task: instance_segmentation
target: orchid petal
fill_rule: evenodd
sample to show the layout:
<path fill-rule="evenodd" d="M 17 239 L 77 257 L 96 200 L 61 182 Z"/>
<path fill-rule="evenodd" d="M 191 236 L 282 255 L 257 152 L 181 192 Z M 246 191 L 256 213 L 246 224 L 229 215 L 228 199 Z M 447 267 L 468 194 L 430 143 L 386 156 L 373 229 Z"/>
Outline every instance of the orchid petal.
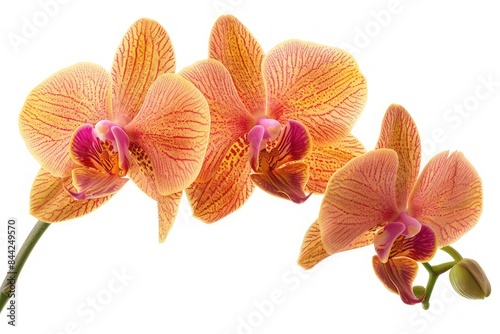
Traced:
<path fill-rule="evenodd" d="M 388 148 L 392 149 L 398 153 L 399 164 L 396 185 L 396 199 L 398 208 L 401 212 L 406 210 L 407 202 L 408 198 L 419 173 L 421 153 L 420 139 L 418 131 L 415 123 L 408 112 L 400 105 L 393 104 L 387 110 L 382 124 L 381 133 L 376 148 Z"/>
<path fill-rule="evenodd" d="M 265 57 L 263 61 L 263 69 L 268 99 L 267 116 L 280 121 L 290 119 L 299 121 L 309 130 L 314 141 L 325 144 L 340 140 L 347 135 L 360 115 L 366 100 L 366 81 L 353 57 L 341 49 L 295 40 L 290 40 L 282 43 L 272 49 Z"/>
<path fill-rule="evenodd" d="M 397 222 L 391 222 L 384 227 L 381 233 L 377 234 L 374 239 L 374 244 L 376 252 L 382 262 L 386 263 L 389 258 L 390 251 L 392 246 L 394 242 L 402 233 L 405 229 L 405 225 L 401 223 Z"/>
<path fill-rule="evenodd" d="M 153 199 L 157 201 L 159 224 L 159 242 L 164 242 L 175 221 L 179 205 L 182 192 L 173 193 L 173 194 L 165 196 L 160 195 L 157 188 L 155 176 L 151 166 L 151 161 L 145 152 L 140 149 L 140 147 L 133 145 L 131 149 L 133 153 L 129 173 L 130 178 L 132 179 L 137 186 Z"/>
<path fill-rule="evenodd" d="M 346 247 L 341 250 L 342 252 L 357 248 L 358 248 L 373 244 L 376 236 L 380 231 L 381 228 L 386 225 L 382 224 L 381 225 L 367 231 L 366 231 L 357 238 Z"/>
<path fill-rule="evenodd" d="M 400 236 L 394 243 L 390 252 L 389 257 L 399 257 L 403 256 L 419 262 L 427 262 L 431 260 L 435 254 L 437 249 L 437 240 L 434 231 L 428 225 L 422 225 L 420 232 L 414 236 L 409 238 L 408 237 Z"/>
<path fill-rule="evenodd" d="M 225 15 L 218 18 L 211 32 L 209 46 L 209 57 L 219 61 L 228 69 L 241 100 L 251 114 L 257 116 L 263 116 L 265 109 L 265 91 L 261 68 L 263 56 L 263 50 L 255 38 L 245 26 L 237 19 L 233 16 L 229 15 Z"/>
<path fill-rule="evenodd" d="M 73 191 L 69 188 L 65 189 L 77 200 L 82 200 L 86 199 L 97 198 L 114 194 L 120 190 L 124 186 L 128 179 L 120 177 L 116 175 L 107 173 L 91 168 L 82 167 L 73 169 L 72 174 L 72 183 L 77 192 Z"/>
<path fill-rule="evenodd" d="M 60 178 L 55 177 L 41 168 L 35 179 L 31 190 L 30 201 L 30 213 L 38 219 L 48 223 L 57 222 L 79 217 L 89 213 L 93 211 L 107 201 L 112 195 L 92 199 L 76 200 L 65 190 L 72 186 L 72 182 L 71 177 Z"/>
<path fill-rule="evenodd" d="M 245 106 L 241 101 L 235 88 L 231 76 L 226 68 L 219 62 L 212 59 L 208 59 L 197 63 L 182 70 L 180 74 L 195 85 L 197 89 L 199 89 L 206 99 L 210 108 L 210 115 L 211 121 L 209 141 L 207 148 L 207 152 L 203 166 L 197 179 L 197 182 L 206 182 L 213 176 L 227 151 L 237 139 L 247 133 L 251 126 L 251 122 L 255 122 Z"/>
<path fill-rule="evenodd" d="M 309 269 L 313 267 L 318 263 L 329 256 L 329 255 L 324 248 L 321 237 L 321 233 L 318 221 L 315 221 L 309 228 L 306 233 L 303 240 L 299 257 L 298 263 L 301 267 L 305 269 Z"/>
<path fill-rule="evenodd" d="M 264 127 L 260 125 L 255 125 L 249 132 L 247 138 L 248 138 L 249 146 L 250 161 L 251 167 L 255 170 L 257 170 L 259 166 L 259 155 L 261 150 L 261 146 L 265 131 Z"/>
<path fill-rule="evenodd" d="M 146 97 L 149 88 L 157 77 L 165 73 L 173 73 L 175 70 L 175 59 L 172 44 L 168 35 L 164 28 L 156 22 L 150 19 L 142 19 L 138 20 L 130 27 L 119 46 L 115 56 L 111 72 L 113 80 L 113 110 L 114 116 L 113 120 L 122 125 L 129 123 L 139 111 Z"/>
<path fill-rule="evenodd" d="M 134 143 L 131 143 L 129 149 L 131 156 L 130 167 L 128 175 L 133 182 L 144 192 L 150 197 L 156 200 L 161 196 L 158 191 L 157 184 L 151 160 L 146 152 L 141 147 Z"/>
<path fill-rule="evenodd" d="M 351 160 L 343 167 L 333 174 L 330 180 L 320 209 L 319 220 L 323 243 L 327 252 L 331 254 L 341 251 L 347 247 L 359 237 L 368 231 L 377 229 L 397 216 L 397 211 L 394 197 L 395 183 L 398 164 L 397 153 L 389 149 L 379 149 L 367 153 Z"/>
<path fill-rule="evenodd" d="M 228 215 L 243 205 L 250 196 L 253 190 L 253 184 L 250 178 L 251 167 L 248 161 L 248 154 L 249 148 L 247 143 L 245 137 L 240 137 L 227 151 L 225 156 L 217 171 L 209 181 L 204 183 L 196 182 L 186 189 L 186 193 L 192 207 L 195 216 L 207 223 L 212 223 Z"/>
<path fill-rule="evenodd" d="M 311 141 L 307 129 L 300 123 L 290 119 L 283 128 L 275 142 L 273 142 L 269 150 L 264 150 L 260 152 L 260 158 L 258 172 L 264 172 L 272 170 L 291 162 L 295 162 L 304 159 L 310 154 L 311 148 Z"/>
<path fill-rule="evenodd" d="M 295 203 L 302 203 L 308 199 L 310 195 L 306 195 L 304 191 L 305 186 L 309 177 L 309 166 L 303 162 L 297 162 L 295 163 L 290 163 L 282 167 L 262 173 L 250 174 L 252 181 L 263 190 L 275 196 L 290 200 Z"/>
<path fill-rule="evenodd" d="M 168 196 L 160 196 L 157 200 L 158 205 L 159 223 L 159 242 L 164 242 L 175 220 L 177 213 L 182 193 L 183 192 L 179 192 Z"/>
<path fill-rule="evenodd" d="M 363 144 L 355 137 L 350 134 L 339 141 L 327 144 L 321 144 L 314 142 L 312 146 L 311 154 L 304 158 L 304 160 L 310 167 L 310 177 L 306 189 L 307 192 L 324 193 L 328 182 L 332 174 L 345 165 L 350 160 L 355 157 L 359 156 L 365 152 Z"/>
<path fill-rule="evenodd" d="M 132 122 L 128 124 L 125 128 L 132 142 L 143 149 L 147 154 L 151 162 L 156 179 L 158 190 L 161 195 L 169 195 L 181 191 L 194 181 L 200 170 L 203 162 L 208 141 L 210 116 L 207 103 L 202 94 L 187 80 L 176 74 L 163 74 L 151 86 L 143 106 Z"/>
<path fill-rule="evenodd" d="M 422 172 L 416 183 L 413 191 L 409 199 L 408 213 L 423 224 L 429 225 L 436 232 L 439 248 L 448 245 L 457 240 L 474 226 L 478 222 L 482 209 L 482 182 L 477 172 L 468 160 L 459 152 L 450 153 L 442 152 L 431 159 Z"/>
<path fill-rule="evenodd" d="M 74 130 L 84 123 L 94 124 L 99 120 L 109 118 L 110 114 L 110 75 L 100 66 L 88 63 L 80 63 L 67 68 L 52 75 L 32 90 L 28 96 L 19 116 L 19 125 L 21 134 L 29 150 L 42 167 L 56 177 L 69 176 L 74 165 L 68 152 L 68 147 Z"/>
<path fill-rule="evenodd" d="M 417 298 L 413 293 L 412 285 L 417 275 L 418 269 L 418 263 L 406 257 L 391 258 L 387 263 L 383 263 L 378 256 L 373 256 L 373 266 L 376 274 L 385 286 L 392 292 L 399 294 L 404 303 L 411 305 L 419 303 L 423 300 L 424 296 Z"/>

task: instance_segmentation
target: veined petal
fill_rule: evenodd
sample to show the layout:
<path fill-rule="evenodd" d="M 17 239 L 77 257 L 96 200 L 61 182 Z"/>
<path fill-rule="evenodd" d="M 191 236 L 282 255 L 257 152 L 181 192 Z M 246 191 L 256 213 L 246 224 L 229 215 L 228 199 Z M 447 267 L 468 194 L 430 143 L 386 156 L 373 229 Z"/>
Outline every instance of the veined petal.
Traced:
<path fill-rule="evenodd" d="M 263 56 L 262 48 L 255 38 L 245 26 L 237 19 L 233 16 L 229 15 L 225 15 L 218 18 L 211 32 L 209 46 L 209 57 L 218 60 L 228 69 L 241 100 L 251 114 L 257 116 L 263 116 L 265 111 L 265 90 L 261 67 Z"/>
<path fill-rule="evenodd" d="M 254 120 L 247 110 L 246 106 L 241 102 L 228 70 L 219 62 L 212 59 L 197 62 L 197 63 L 182 70 L 180 74 L 195 85 L 201 92 L 207 100 L 210 110 L 210 133 L 205 160 L 201 171 L 196 182 L 206 182 L 213 176 L 227 151 L 235 141 L 249 131 Z"/>
<path fill-rule="evenodd" d="M 355 137 L 349 134 L 339 141 L 327 144 L 321 144 L 315 141 L 312 146 L 311 154 L 304 158 L 304 160 L 310 167 L 310 177 L 306 187 L 306 192 L 324 193 L 328 182 L 333 173 L 343 166 L 353 158 L 359 156 L 365 152 L 363 144 Z"/>
<path fill-rule="evenodd" d="M 357 248 L 358 248 L 373 244 L 376 236 L 379 232 L 382 227 L 386 225 L 383 224 L 379 226 L 376 226 L 370 230 L 366 231 L 342 250 L 342 252 Z"/>
<path fill-rule="evenodd" d="M 138 20 L 129 28 L 117 50 L 114 60 L 111 72 L 113 80 L 113 107 L 114 121 L 122 125 L 129 123 L 139 111 L 146 97 L 149 88 L 157 77 L 165 73 L 173 73 L 175 70 L 175 59 L 172 44 L 168 35 L 164 28 L 154 20 L 142 18 Z"/>
<path fill-rule="evenodd" d="M 310 195 L 306 195 L 304 191 L 305 186 L 309 177 L 309 166 L 303 162 L 296 162 L 294 163 L 290 163 L 282 167 L 262 173 L 250 174 L 252 181 L 263 190 L 273 195 L 290 200 L 295 203 L 302 203 L 308 199 Z"/>
<path fill-rule="evenodd" d="M 177 213 L 182 193 L 183 192 L 179 192 L 168 196 L 160 196 L 157 200 L 158 205 L 159 223 L 159 241 L 164 242 L 175 220 Z"/>
<path fill-rule="evenodd" d="M 199 173 L 205 156 L 210 126 L 210 118 L 208 105 L 202 94 L 187 80 L 176 74 L 164 74 L 157 79 L 151 87 L 141 109 L 133 121 L 125 127 L 131 142 L 140 147 L 146 152 L 150 159 L 155 176 L 159 193 L 163 195 L 169 195 L 181 191 L 193 182 Z"/>
<path fill-rule="evenodd" d="M 158 191 L 157 184 L 151 160 L 146 152 L 141 147 L 134 143 L 131 143 L 129 149 L 131 156 L 131 160 L 130 167 L 128 175 L 137 186 L 150 197 L 156 200 L 161 196 Z"/>
<path fill-rule="evenodd" d="M 450 153 L 442 152 L 431 159 L 420 175 L 410 196 L 409 201 L 408 213 L 423 224 L 429 225 L 436 234 L 439 248 L 448 245 L 457 240 L 474 226 L 478 222 L 482 209 L 482 182 L 477 172 L 468 160 L 459 152 Z"/>
<path fill-rule="evenodd" d="M 324 249 L 321 237 L 321 233 L 318 221 L 316 220 L 309 228 L 306 233 L 303 240 L 299 257 L 298 264 L 305 269 L 309 269 L 313 267 L 318 263 L 330 255 Z"/>
<path fill-rule="evenodd" d="M 311 141 L 307 129 L 300 123 L 291 119 L 283 128 L 278 137 L 271 145 L 270 149 L 261 151 L 257 172 L 264 172 L 277 169 L 279 167 L 291 162 L 295 162 L 303 159 L 309 155 L 311 151 Z"/>
<path fill-rule="evenodd" d="M 71 188 L 65 188 L 74 199 L 79 200 L 97 198 L 114 194 L 122 188 L 128 180 L 117 175 L 113 174 L 109 174 L 92 168 L 83 167 L 73 169 L 72 174 L 72 183 L 76 191 L 71 190 Z"/>
<path fill-rule="evenodd" d="M 340 140 L 347 135 L 360 115 L 365 104 L 367 91 L 365 78 L 361 73 L 356 62 L 352 56 L 341 49 L 295 40 L 290 40 L 282 43 L 272 49 L 265 57 L 263 61 L 263 70 L 266 86 L 268 103 L 266 112 L 268 117 L 281 121 L 292 119 L 299 121 L 308 129 L 314 141 L 321 143 L 329 143 Z"/>
<path fill-rule="evenodd" d="M 150 160 L 146 153 L 138 146 L 132 145 L 130 149 L 133 154 L 129 172 L 129 176 L 137 186 L 153 199 L 157 201 L 159 229 L 159 242 L 164 242 L 166 239 L 172 227 L 176 217 L 182 192 L 175 193 L 165 196 L 159 194 L 156 184 L 155 176 L 152 169 Z"/>
<path fill-rule="evenodd" d="M 396 152 L 389 149 L 379 149 L 364 154 L 351 160 L 343 167 L 334 173 L 328 184 L 324 198 L 320 209 L 319 220 L 323 243 L 327 252 L 331 254 L 341 251 L 366 232 L 379 227 L 396 217 L 398 213 L 395 204 L 394 192 L 398 161 Z"/>
<path fill-rule="evenodd" d="M 399 222 L 391 222 L 384 227 L 381 233 L 377 234 L 374 239 L 374 244 L 377 254 L 382 262 L 386 263 L 389 258 L 390 251 L 392 246 L 394 242 L 402 233 L 405 229 L 405 225 Z"/>
<path fill-rule="evenodd" d="M 408 198 L 419 173 L 421 153 L 421 147 L 419 134 L 415 123 L 408 112 L 400 105 L 393 104 L 387 110 L 383 121 L 380 136 L 376 148 L 388 148 L 392 149 L 398 153 L 399 164 L 396 185 L 396 199 L 399 211 L 406 211 Z"/>
<path fill-rule="evenodd" d="M 189 200 L 193 209 L 193 212 L 196 217 L 207 223 L 212 223 L 228 215 L 243 205 L 250 196 L 253 190 L 253 184 L 250 178 L 251 167 L 248 161 L 248 143 L 244 137 L 240 137 L 227 151 L 225 156 L 216 172 L 210 180 L 204 183 L 198 182 L 193 183 L 186 191 Z"/>
<path fill-rule="evenodd" d="M 394 243 L 390 252 L 389 257 L 399 257 L 403 256 L 419 262 L 427 262 L 431 260 L 435 254 L 437 249 L 437 240 L 434 231 L 428 225 L 422 225 L 420 232 L 411 238 L 400 236 Z"/>
<path fill-rule="evenodd" d="M 57 178 L 41 168 L 35 179 L 31 190 L 30 201 L 30 213 L 38 219 L 49 223 L 62 221 L 82 216 L 93 211 L 107 201 L 112 195 L 92 199 L 76 200 L 64 189 L 70 188 L 72 185 L 71 177 Z"/>
<path fill-rule="evenodd" d="M 373 265 L 376 275 L 389 290 L 400 295 L 401 298 L 404 303 L 411 305 L 419 303 L 423 300 L 424 296 L 417 298 L 413 293 L 412 285 L 417 275 L 418 269 L 418 263 L 406 257 L 391 258 L 387 263 L 382 263 L 378 256 L 373 256 Z"/>
<path fill-rule="evenodd" d="M 89 63 L 80 63 L 67 68 L 52 75 L 32 90 L 26 100 L 19 117 L 19 125 L 21 134 L 30 152 L 46 171 L 57 177 L 68 176 L 75 165 L 70 158 L 68 149 L 71 138 L 75 130 L 84 123 L 94 124 L 102 119 L 110 118 L 110 74 L 99 66 Z"/>

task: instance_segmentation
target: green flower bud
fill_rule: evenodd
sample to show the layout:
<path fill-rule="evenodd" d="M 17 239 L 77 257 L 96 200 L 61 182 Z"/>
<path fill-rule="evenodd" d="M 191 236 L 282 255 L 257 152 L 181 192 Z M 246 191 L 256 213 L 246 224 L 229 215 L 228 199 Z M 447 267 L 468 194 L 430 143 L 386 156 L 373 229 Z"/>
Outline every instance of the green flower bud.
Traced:
<path fill-rule="evenodd" d="M 483 270 L 477 262 L 471 259 L 464 258 L 451 268 L 449 276 L 451 283 L 456 292 L 462 296 L 471 299 L 483 299 L 491 294 L 491 285 Z"/>
<path fill-rule="evenodd" d="M 414 295 L 418 298 L 425 296 L 426 290 L 426 288 L 418 285 L 419 286 L 413 286 L 413 291 Z"/>

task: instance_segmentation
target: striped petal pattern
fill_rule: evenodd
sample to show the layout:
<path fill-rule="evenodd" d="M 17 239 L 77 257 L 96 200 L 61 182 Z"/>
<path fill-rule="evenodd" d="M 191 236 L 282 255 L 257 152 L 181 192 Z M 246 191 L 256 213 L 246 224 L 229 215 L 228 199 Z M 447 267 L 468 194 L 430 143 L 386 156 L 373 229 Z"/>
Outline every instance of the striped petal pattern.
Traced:
<path fill-rule="evenodd" d="M 175 58 L 172 43 L 165 29 L 155 21 L 143 18 L 137 21 L 130 27 L 119 46 L 114 59 L 111 72 L 113 82 L 112 87 L 114 121 L 122 125 L 129 123 L 140 110 L 149 88 L 157 77 L 165 73 L 173 73 L 175 69 Z"/>
<path fill-rule="evenodd" d="M 255 38 L 245 26 L 241 22 L 231 15 L 225 15 L 218 18 L 214 25 L 210 36 L 209 49 L 209 57 L 219 61 L 228 69 L 241 100 L 251 114 L 256 117 L 264 116 L 265 106 L 265 91 L 261 68 L 262 60 L 264 56 L 262 48 Z"/>
<path fill-rule="evenodd" d="M 88 63 L 80 63 L 59 71 L 48 78 L 30 92 L 22 109 L 19 118 L 19 124 L 20 132 L 30 152 L 45 170 L 57 177 L 68 176 L 75 165 L 70 159 L 68 147 L 74 132 L 78 127 L 85 123 L 94 124 L 103 119 L 109 119 L 111 114 L 110 87 L 111 82 L 109 73 L 100 66 Z"/>
<path fill-rule="evenodd" d="M 327 252 L 331 254 L 342 251 L 367 231 L 383 226 L 387 222 L 397 217 L 398 213 L 395 204 L 394 194 L 397 169 L 398 165 L 397 154 L 389 149 L 379 149 L 365 154 L 350 161 L 333 175 L 329 183 L 320 209 L 319 222 L 323 243 Z"/>
<path fill-rule="evenodd" d="M 430 226 L 436 232 L 439 248 L 454 242 L 477 224 L 482 210 L 482 182 L 477 172 L 468 160 L 459 152 L 450 153 L 442 152 L 431 159 L 422 172 L 418 179 L 413 191 L 410 196 L 408 211 L 413 217 L 422 223 Z"/>
<path fill-rule="evenodd" d="M 399 164 L 396 185 L 396 199 L 398 208 L 401 212 L 406 210 L 408 198 L 418 176 L 420 166 L 421 150 L 419 134 L 416 125 L 408 112 L 400 105 L 393 104 L 388 109 L 385 114 L 376 148 L 390 148 L 397 152 Z"/>
<path fill-rule="evenodd" d="M 266 84 L 267 102 L 267 116 L 280 121 L 293 119 L 300 122 L 308 129 L 313 140 L 320 143 L 329 143 L 341 140 L 347 135 L 360 115 L 366 100 L 366 81 L 354 59 L 351 55 L 339 49 L 296 40 L 290 40 L 282 43 L 272 49 L 264 58 L 262 67 Z"/>
<path fill-rule="evenodd" d="M 132 122 L 126 125 L 125 129 L 130 136 L 130 140 L 147 152 L 156 178 L 158 190 L 161 195 L 169 195 L 181 191 L 194 181 L 201 168 L 208 140 L 210 115 L 207 103 L 200 92 L 189 82 L 177 74 L 164 74 L 153 83 L 139 112 Z"/>

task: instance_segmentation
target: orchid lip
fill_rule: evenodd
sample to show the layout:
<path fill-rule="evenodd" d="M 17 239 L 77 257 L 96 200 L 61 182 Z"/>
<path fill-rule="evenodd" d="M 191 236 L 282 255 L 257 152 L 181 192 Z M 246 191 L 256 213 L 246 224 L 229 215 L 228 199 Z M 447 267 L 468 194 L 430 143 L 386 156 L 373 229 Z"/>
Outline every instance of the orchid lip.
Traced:
<path fill-rule="evenodd" d="M 123 177 L 127 174 L 130 164 L 130 154 L 128 150 L 130 142 L 129 138 L 122 126 L 110 121 L 104 120 L 97 123 L 95 127 L 89 124 L 85 124 L 76 129 L 71 139 L 69 149 L 71 158 L 79 167 L 73 169 L 73 186 L 77 191 L 66 190 L 74 199 L 79 200 L 106 196 L 113 193 L 122 186 L 126 181 Z"/>
<path fill-rule="evenodd" d="M 422 226 L 420 222 L 406 213 L 402 211 L 394 221 L 390 222 L 383 228 L 382 232 L 375 236 L 374 243 L 375 249 L 378 255 L 384 263 L 388 261 L 391 249 L 394 243 L 399 236 L 403 236 L 406 238 L 411 238 L 418 234 L 421 230 Z"/>

